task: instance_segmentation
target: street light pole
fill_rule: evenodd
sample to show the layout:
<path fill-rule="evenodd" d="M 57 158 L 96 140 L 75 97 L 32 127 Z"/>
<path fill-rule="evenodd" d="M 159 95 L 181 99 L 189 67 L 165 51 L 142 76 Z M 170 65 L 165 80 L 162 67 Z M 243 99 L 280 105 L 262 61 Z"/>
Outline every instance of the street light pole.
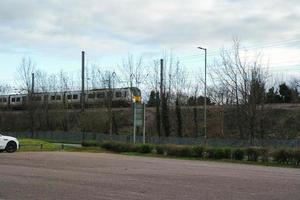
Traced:
<path fill-rule="evenodd" d="M 207 50 L 206 48 L 198 47 L 198 49 L 204 50 L 205 54 L 205 72 L 204 89 L 204 140 L 206 146 L 207 143 L 207 104 L 206 106 L 207 102 Z"/>

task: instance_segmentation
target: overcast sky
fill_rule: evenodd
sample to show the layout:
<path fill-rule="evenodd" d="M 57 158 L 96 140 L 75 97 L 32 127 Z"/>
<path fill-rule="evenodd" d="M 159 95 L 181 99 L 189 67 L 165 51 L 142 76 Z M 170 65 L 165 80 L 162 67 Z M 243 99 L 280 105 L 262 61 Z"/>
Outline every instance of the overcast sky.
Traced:
<path fill-rule="evenodd" d="M 210 55 L 209 59 L 212 60 L 218 50 L 229 45 L 234 37 L 239 37 L 243 45 L 255 51 L 263 51 L 265 57 L 269 60 L 270 66 L 277 70 L 282 69 L 286 72 L 300 73 L 300 0 L 209 0 L 205 1 L 193 0 L 0 0 L 0 81 L 8 81 L 14 78 L 15 70 L 24 56 L 30 56 L 36 63 L 38 67 L 50 73 L 57 72 L 61 69 L 72 71 L 80 69 L 80 55 L 82 50 L 86 50 L 88 62 L 100 64 L 107 66 L 115 66 L 129 53 L 137 56 L 141 55 L 150 60 L 159 58 L 163 51 L 171 51 L 175 54 L 187 65 L 194 67 L 201 67 L 201 53 L 195 48 L 199 45 L 207 47 Z"/>

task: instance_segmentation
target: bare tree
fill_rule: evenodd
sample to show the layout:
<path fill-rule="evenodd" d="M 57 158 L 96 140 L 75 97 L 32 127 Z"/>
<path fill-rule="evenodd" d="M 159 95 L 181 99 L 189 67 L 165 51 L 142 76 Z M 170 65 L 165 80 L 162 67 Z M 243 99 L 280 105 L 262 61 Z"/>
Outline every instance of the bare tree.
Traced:
<path fill-rule="evenodd" d="M 19 87 L 21 91 L 26 91 L 29 93 L 33 91 L 31 91 L 32 87 L 32 73 L 34 73 L 36 67 L 34 63 L 30 57 L 26 58 L 22 58 L 21 62 L 17 69 L 17 79 L 19 82 Z"/>
<path fill-rule="evenodd" d="M 254 137 L 258 129 L 259 124 L 258 122 L 257 109 L 259 108 L 263 109 L 265 86 L 265 80 L 268 78 L 267 73 L 262 66 L 260 56 L 259 54 L 253 61 L 248 61 L 246 56 L 242 56 L 240 50 L 240 45 L 238 40 L 234 40 L 233 50 L 222 50 L 220 56 L 220 61 L 216 61 L 214 68 L 214 74 L 212 78 L 218 79 L 217 83 L 220 88 L 226 88 L 222 93 L 230 96 L 230 100 L 225 102 L 235 106 L 236 110 L 235 121 L 239 131 L 241 138 L 244 138 L 247 134 L 252 144 Z M 224 100 L 223 95 L 222 99 Z"/>

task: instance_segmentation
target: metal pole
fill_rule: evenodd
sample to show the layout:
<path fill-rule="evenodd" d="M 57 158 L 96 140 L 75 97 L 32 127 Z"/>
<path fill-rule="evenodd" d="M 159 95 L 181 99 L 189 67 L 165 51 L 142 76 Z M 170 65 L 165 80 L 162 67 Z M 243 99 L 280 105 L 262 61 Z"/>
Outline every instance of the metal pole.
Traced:
<path fill-rule="evenodd" d="M 205 51 L 205 72 L 204 89 L 204 142 L 206 146 L 207 142 L 207 49 L 205 48 L 199 47 L 197 48 Z"/>
<path fill-rule="evenodd" d="M 147 143 L 146 142 L 146 138 L 145 140 L 146 134 L 145 136 L 146 130 L 146 107 L 144 102 L 143 107 L 144 110 L 142 111 L 144 111 L 143 116 L 144 114 L 143 118 L 144 116 L 143 121 L 143 144 Z"/>
<path fill-rule="evenodd" d="M 34 83 L 35 81 L 34 80 L 35 76 L 34 78 L 34 73 L 32 73 L 32 83 L 31 87 L 32 85 L 31 92 L 33 95 L 34 93 Z"/>
<path fill-rule="evenodd" d="M 160 105 L 160 133 L 162 136 L 163 132 L 163 122 L 162 117 L 163 119 L 162 115 L 163 117 L 163 108 L 162 110 L 163 106 L 162 107 L 163 99 L 163 91 L 164 87 L 163 83 L 164 84 L 163 80 L 164 76 L 163 71 L 164 73 L 163 69 L 164 61 L 162 58 L 160 61 L 161 72 L 160 77 L 160 103 L 159 101 Z"/>
<path fill-rule="evenodd" d="M 81 99 L 81 111 L 84 111 L 84 103 L 85 99 L 84 84 L 84 76 L 85 60 L 85 53 L 86 52 L 82 51 L 82 84 Z"/>
<path fill-rule="evenodd" d="M 205 49 L 205 88 L 204 103 L 204 132 L 205 146 L 207 143 L 207 49 Z"/>
<path fill-rule="evenodd" d="M 136 103 L 133 104 L 134 110 L 134 114 L 133 119 L 134 117 L 133 121 L 134 119 L 134 126 L 133 139 L 134 145 L 136 142 Z"/>

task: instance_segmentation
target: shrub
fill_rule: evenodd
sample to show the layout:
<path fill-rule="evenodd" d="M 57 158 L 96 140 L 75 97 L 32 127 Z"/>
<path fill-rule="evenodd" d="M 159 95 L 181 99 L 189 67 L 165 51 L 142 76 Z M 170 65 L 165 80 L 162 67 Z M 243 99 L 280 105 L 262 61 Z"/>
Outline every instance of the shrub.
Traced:
<path fill-rule="evenodd" d="M 101 144 L 101 147 L 114 152 L 131 152 L 135 151 L 135 146 L 131 144 L 124 143 L 118 142 L 105 142 Z"/>
<path fill-rule="evenodd" d="M 193 157 L 194 153 L 193 152 L 193 148 L 192 147 L 184 146 L 186 147 L 181 147 L 180 151 L 180 155 L 184 157 Z"/>
<path fill-rule="evenodd" d="M 231 159 L 231 154 L 232 152 L 230 148 L 224 148 L 224 158 L 227 159 Z"/>
<path fill-rule="evenodd" d="M 205 151 L 204 147 L 200 146 L 194 146 L 193 148 L 194 156 L 199 158 L 203 158 L 204 156 L 204 151 Z"/>
<path fill-rule="evenodd" d="M 293 154 L 294 160 L 296 165 L 300 165 L 300 149 L 296 149 L 298 150 L 295 150 Z"/>
<path fill-rule="evenodd" d="M 81 142 L 82 146 L 87 147 L 96 147 L 100 146 L 100 143 L 99 142 L 94 140 L 89 140 L 91 141 L 83 141 L 82 144 Z"/>
<path fill-rule="evenodd" d="M 165 150 L 166 150 L 167 155 L 171 156 L 184 157 L 191 157 L 193 156 L 193 152 L 191 147 L 185 146 L 168 145 L 167 145 Z"/>
<path fill-rule="evenodd" d="M 238 160 L 243 160 L 244 159 L 244 155 L 245 153 L 243 149 L 236 149 L 234 150 L 233 151 L 233 159 Z"/>
<path fill-rule="evenodd" d="M 293 152 L 291 150 L 285 149 L 280 149 L 278 150 L 277 150 L 272 153 L 273 159 L 275 162 L 288 164 L 290 162 L 293 160 Z"/>
<path fill-rule="evenodd" d="M 136 146 L 136 151 L 140 153 L 151 153 L 152 149 L 153 149 L 151 145 L 145 144 L 140 145 Z"/>
<path fill-rule="evenodd" d="M 269 149 L 265 148 L 261 148 L 260 150 L 259 148 L 259 154 L 261 158 L 262 161 L 264 162 L 268 162 L 269 160 Z"/>
<path fill-rule="evenodd" d="M 260 149 L 251 147 L 246 149 L 246 153 L 248 158 L 248 161 L 253 161 L 257 162 L 258 160 L 259 154 L 259 150 Z"/>
<path fill-rule="evenodd" d="M 155 147 L 156 153 L 161 155 L 164 154 L 165 150 L 163 146 L 159 145 L 158 145 Z"/>
<path fill-rule="evenodd" d="M 224 149 L 220 148 L 209 148 L 206 150 L 207 156 L 208 158 L 213 159 L 223 159 L 225 158 L 225 154 Z"/>

